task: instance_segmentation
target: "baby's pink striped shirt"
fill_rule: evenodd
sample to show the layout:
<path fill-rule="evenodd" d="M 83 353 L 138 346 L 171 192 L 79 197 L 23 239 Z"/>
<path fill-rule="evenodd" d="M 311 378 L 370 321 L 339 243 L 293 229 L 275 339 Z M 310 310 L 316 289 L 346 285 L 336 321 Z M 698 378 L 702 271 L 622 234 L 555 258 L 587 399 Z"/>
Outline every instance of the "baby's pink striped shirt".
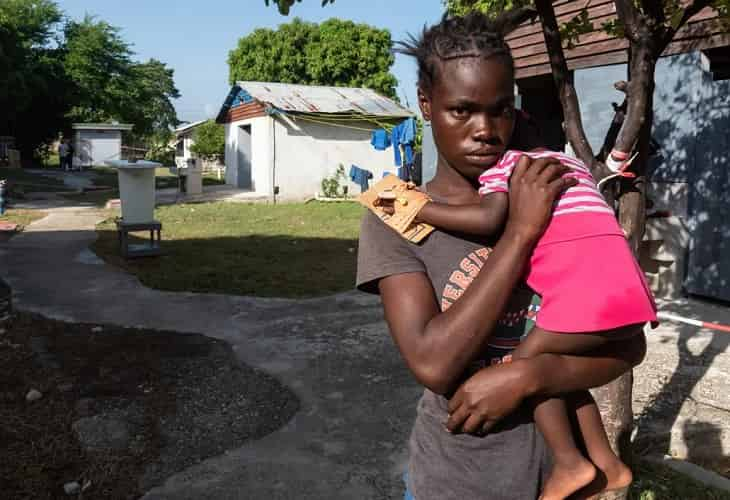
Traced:
<path fill-rule="evenodd" d="M 488 169 L 479 178 L 481 186 L 479 192 L 482 196 L 499 192 L 508 193 L 510 177 L 521 156 L 525 154 L 534 159 L 545 158 L 554 158 L 573 169 L 571 173 L 565 175 L 578 179 L 578 184 L 568 189 L 560 196 L 555 205 L 553 216 L 576 215 L 592 216 L 588 225 L 584 217 L 580 217 L 564 224 L 555 224 L 553 219 L 541 242 L 552 242 L 598 234 L 623 234 L 615 218 L 614 212 L 607 204 L 598 189 L 595 181 L 588 168 L 580 160 L 562 153 L 546 150 L 540 150 L 527 152 L 508 150 L 494 167 Z"/>

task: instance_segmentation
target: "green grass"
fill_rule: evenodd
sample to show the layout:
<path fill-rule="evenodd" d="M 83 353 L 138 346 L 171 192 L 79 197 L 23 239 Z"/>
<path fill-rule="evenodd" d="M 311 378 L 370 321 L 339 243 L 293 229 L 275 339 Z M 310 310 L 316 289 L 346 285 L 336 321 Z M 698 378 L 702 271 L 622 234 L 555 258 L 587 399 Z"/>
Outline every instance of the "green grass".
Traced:
<path fill-rule="evenodd" d="M 47 158 L 43 162 L 43 167 L 48 168 L 60 168 L 60 161 L 59 156 L 57 152 L 54 152 L 49 154 Z"/>
<path fill-rule="evenodd" d="M 27 226 L 34 221 L 42 218 L 47 215 L 45 212 L 37 210 L 8 209 L 0 218 L 0 222 L 9 222 L 18 224 L 23 227 Z"/>
<path fill-rule="evenodd" d="M 629 499 L 634 500 L 730 500 L 730 493 L 710 488 L 690 478 L 662 465 L 644 462 L 640 462 L 635 469 L 635 479 L 630 491 Z"/>
<path fill-rule="evenodd" d="M 112 219 L 98 225 L 99 237 L 94 248 L 97 254 L 137 275 L 144 284 L 153 288 L 175 291 L 213 292 L 243 295 L 286 297 L 300 297 L 319 296 L 351 289 L 354 285 L 357 240 L 362 209 L 357 204 L 287 204 L 275 205 L 218 203 L 167 206 L 158 208 L 154 216 L 163 223 L 162 237 L 165 256 L 153 258 L 126 260 L 119 257 L 116 231 Z"/>
<path fill-rule="evenodd" d="M 105 187 L 118 188 L 118 179 L 117 170 L 111 167 L 101 166 L 94 166 L 87 170 L 95 174 L 95 178 L 91 179 L 95 187 Z"/>
<path fill-rule="evenodd" d="M 69 191 L 69 188 L 65 187 L 63 181 L 58 179 L 35 173 L 31 173 L 22 168 L 12 168 L 4 167 L 0 169 L 0 180 L 4 179 L 9 181 L 11 185 L 11 193 L 21 194 L 31 192 L 60 192 Z"/>

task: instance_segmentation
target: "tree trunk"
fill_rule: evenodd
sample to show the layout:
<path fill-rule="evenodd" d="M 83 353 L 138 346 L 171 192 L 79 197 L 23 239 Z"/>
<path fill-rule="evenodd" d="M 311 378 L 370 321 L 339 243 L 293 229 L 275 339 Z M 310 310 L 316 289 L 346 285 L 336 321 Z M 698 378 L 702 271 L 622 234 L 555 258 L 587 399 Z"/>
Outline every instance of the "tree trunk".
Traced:
<path fill-rule="evenodd" d="M 645 231 L 646 183 L 646 173 L 653 120 L 654 64 L 651 64 L 646 95 L 646 101 L 642 123 L 636 147 L 637 156 L 632 166 L 637 178 L 622 179 L 618 195 L 619 211 L 618 217 L 620 225 L 626 234 L 628 242 L 637 259 L 640 245 Z M 633 372 L 630 371 L 611 383 L 594 391 L 594 396 L 599 405 L 608 437 L 612 447 L 625 463 L 631 467 L 634 461 L 630 439 L 633 427 L 632 393 L 633 385 Z M 626 500 L 627 492 L 606 492 L 598 497 L 601 500 Z"/>
<path fill-rule="evenodd" d="M 626 464 L 633 469 L 632 465 L 631 444 L 630 440 L 633 425 L 632 396 L 633 372 L 629 371 L 609 384 L 593 390 L 592 393 L 599 407 L 608 438 L 613 450 L 618 454 Z M 601 500 L 626 500 L 627 492 L 615 491 L 601 494 L 597 498 Z"/>
<path fill-rule="evenodd" d="M 678 29 L 710 0 L 693 0 L 684 13 L 680 23 L 671 30 L 663 26 L 663 10 L 650 1 L 644 2 L 645 12 L 640 12 L 633 0 L 614 0 L 617 16 L 624 28 L 625 35 L 630 43 L 628 73 L 628 82 L 617 82 L 616 88 L 626 93 L 626 101 L 615 109 L 616 114 L 597 160 L 586 138 L 581 121 L 580 109 L 572 78 L 564 54 L 554 7 L 550 0 L 535 0 L 535 5 L 540 15 L 543 33 L 550 58 L 551 68 L 563 109 L 567 137 L 577 155 L 589 166 L 598 181 L 606 175 L 605 161 L 612 149 L 627 155 L 638 153 L 631 168 L 636 178 L 622 178 L 617 187 L 609 185 L 605 193 L 608 202 L 615 207 L 614 199 L 618 201 L 618 220 L 637 259 L 645 227 L 645 179 L 653 116 L 654 71 L 657 59 Z M 632 394 L 633 373 L 629 372 L 606 386 L 592 391 L 600 408 L 609 440 L 615 452 L 630 466 L 632 462 L 630 437 L 633 425 Z M 603 500 L 625 500 L 628 492 L 610 492 L 598 497 Z"/>

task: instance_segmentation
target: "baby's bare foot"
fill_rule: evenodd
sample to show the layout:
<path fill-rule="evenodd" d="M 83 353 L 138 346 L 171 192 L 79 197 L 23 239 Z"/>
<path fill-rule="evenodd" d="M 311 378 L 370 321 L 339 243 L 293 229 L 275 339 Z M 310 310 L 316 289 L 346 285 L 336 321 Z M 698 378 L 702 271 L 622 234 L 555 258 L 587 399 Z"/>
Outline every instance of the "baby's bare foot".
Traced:
<path fill-rule="evenodd" d="M 578 491 L 590 484 L 594 479 L 596 475 L 596 469 L 589 461 L 582 457 L 578 456 L 569 460 L 556 460 L 553 466 L 552 470 L 543 490 L 540 500 L 563 500 Z"/>
<path fill-rule="evenodd" d="M 633 477 L 631 470 L 620 460 L 617 459 L 609 464 L 604 464 L 599 466 L 594 480 L 579 492 L 576 496 L 576 500 L 584 500 L 592 498 L 602 492 L 620 490 L 626 488 L 631 484 Z"/>

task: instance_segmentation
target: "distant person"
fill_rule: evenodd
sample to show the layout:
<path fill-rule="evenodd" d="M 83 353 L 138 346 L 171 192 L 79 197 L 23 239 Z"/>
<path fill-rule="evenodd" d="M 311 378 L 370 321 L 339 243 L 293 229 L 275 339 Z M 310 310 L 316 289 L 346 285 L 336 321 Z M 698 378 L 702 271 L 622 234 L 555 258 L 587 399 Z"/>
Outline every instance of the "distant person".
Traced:
<path fill-rule="evenodd" d="M 58 152 L 60 168 L 64 171 L 69 171 L 69 166 L 67 165 L 68 155 L 68 145 L 66 139 L 62 139 L 59 143 L 57 151 Z"/>
<path fill-rule="evenodd" d="M 73 162 L 74 148 L 72 143 L 69 139 L 66 142 L 67 149 L 66 150 L 66 163 L 68 167 L 69 170 L 73 170 Z M 81 170 L 81 168 L 79 165 L 79 170 Z"/>

